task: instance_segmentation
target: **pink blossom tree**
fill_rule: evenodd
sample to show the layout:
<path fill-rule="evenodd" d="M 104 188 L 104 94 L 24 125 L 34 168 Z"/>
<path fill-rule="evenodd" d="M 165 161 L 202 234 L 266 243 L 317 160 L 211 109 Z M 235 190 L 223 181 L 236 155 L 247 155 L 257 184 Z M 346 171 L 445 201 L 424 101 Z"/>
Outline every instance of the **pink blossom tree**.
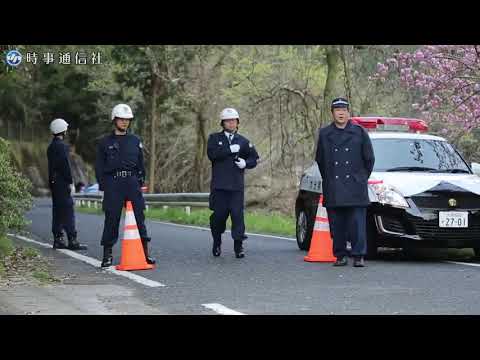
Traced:
<path fill-rule="evenodd" d="M 377 72 L 373 78 L 378 81 L 385 82 L 395 74 L 399 76 L 400 84 L 410 90 L 420 94 L 419 102 L 412 104 L 413 108 L 419 111 L 427 122 L 438 126 L 443 134 L 449 134 L 453 136 L 468 133 L 480 125 L 480 47 L 476 45 L 435 45 L 433 46 L 423 46 L 411 53 L 403 52 L 396 53 L 392 58 L 387 59 L 385 63 L 377 63 Z"/>

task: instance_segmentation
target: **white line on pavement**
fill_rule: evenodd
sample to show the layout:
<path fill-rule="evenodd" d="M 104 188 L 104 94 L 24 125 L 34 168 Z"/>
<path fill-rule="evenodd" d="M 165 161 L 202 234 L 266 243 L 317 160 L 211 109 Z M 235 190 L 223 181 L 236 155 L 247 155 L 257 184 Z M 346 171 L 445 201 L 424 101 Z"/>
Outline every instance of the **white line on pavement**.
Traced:
<path fill-rule="evenodd" d="M 244 313 L 238 312 L 228 308 L 220 304 L 216 303 L 210 303 L 208 304 L 202 304 L 202 306 L 203 306 L 214 311 L 215 312 L 222 315 L 245 315 Z"/>
<path fill-rule="evenodd" d="M 126 271 L 120 271 L 116 270 L 113 266 L 104 269 L 104 270 L 113 274 L 125 277 L 136 282 L 149 287 L 162 287 L 166 286 L 166 285 L 143 277 Z M 83 255 L 77 253 L 73 251 L 65 249 L 59 249 L 55 250 L 81 261 L 98 268 L 101 266 L 101 262 L 93 258 Z M 31 239 L 23 236 L 12 234 L 6 234 L 19 239 L 28 242 L 33 243 L 46 248 L 51 248 L 51 245 Z"/>
<path fill-rule="evenodd" d="M 194 229 L 206 231 L 210 231 L 210 228 L 206 227 L 201 227 L 188 225 L 178 224 L 173 223 L 150 220 L 151 222 L 156 223 L 167 225 Z M 259 234 L 255 233 L 246 233 L 246 235 L 264 237 L 271 238 L 282 239 L 290 241 L 296 241 L 296 239 L 294 238 L 284 237 L 272 235 Z M 230 230 L 226 230 L 226 232 L 230 233 L 231 231 Z"/>
<path fill-rule="evenodd" d="M 480 264 L 474 263 L 457 262 L 453 261 L 445 261 L 445 262 L 454 264 L 465 265 L 469 266 L 480 267 Z"/>

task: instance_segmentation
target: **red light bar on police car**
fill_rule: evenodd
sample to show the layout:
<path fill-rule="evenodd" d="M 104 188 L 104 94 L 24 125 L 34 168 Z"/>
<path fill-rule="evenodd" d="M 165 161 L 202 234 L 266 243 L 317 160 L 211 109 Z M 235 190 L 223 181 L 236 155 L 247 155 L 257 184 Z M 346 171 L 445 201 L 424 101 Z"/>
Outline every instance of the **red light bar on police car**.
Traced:
<path fill-rule="evenodd" d="M 372 129 L 376 130 L 391 131 L 405 131 L 420 132 L 424 132 L 428 130 L 428 127 L 424 120 L 419 119 L 405 118 L 397 118 L 375 117 L 351 117 L 352 122 L 361 126 L 368 130 Z"/>

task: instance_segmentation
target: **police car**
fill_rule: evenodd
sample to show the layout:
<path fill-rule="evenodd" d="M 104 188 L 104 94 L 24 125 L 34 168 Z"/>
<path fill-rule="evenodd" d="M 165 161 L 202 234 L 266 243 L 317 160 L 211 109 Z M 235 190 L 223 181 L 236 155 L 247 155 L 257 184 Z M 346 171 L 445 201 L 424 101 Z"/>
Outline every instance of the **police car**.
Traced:
<path fill-rule="evenodd" d="M 456 149 L 444 138 L 426 134 L 428 127 L 424 120 L 401 118 L 369 117 L 353 117 L 352 122 L 363 126 L 369 133 L 375 156 L 375 165 L 369 180 L 369 197 L 371 202 L 367 212 L 367 258 L 376 258 L 378 247 L 401 248 L 407 253 L 414 248 L 473 248 L 476 256 L 480 257 L 480 176 L 480 164 L 474 163 L 470 166 Z M 309 250 L 319 196 L 322 192 L 322 181 L 316 162 L 305 171 L 300 182 L 300 188 L 296 201 L 296 236 L 299 249 Z"/>

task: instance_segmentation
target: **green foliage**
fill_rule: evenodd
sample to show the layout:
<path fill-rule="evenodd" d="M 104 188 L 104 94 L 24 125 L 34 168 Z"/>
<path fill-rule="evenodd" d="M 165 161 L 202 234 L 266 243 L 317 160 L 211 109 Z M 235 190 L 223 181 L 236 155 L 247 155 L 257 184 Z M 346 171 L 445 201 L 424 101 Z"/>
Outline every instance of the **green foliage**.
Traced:
<path fill-rule="evenodd" d="M 20 142 L 49 143 L 48 124 L 56 117 L 65 118 L 70 124 L 68 142 L 90 164 L 94 162 L 96 140 L 111 130 L 110 111 L 117 102 L 128 103 L 134 111 L 135 119 L 131 125 L 133 132 L 143 138 L 148 173 L 150 160 L 155 171 L 153 190 L 158 192 L 207 191 L 209 179 L 209 163 L 206 157 L 205 143 L 208 134 L 219 129 L 218 113 L 225 107 L 235 107 L 241 113 L 240 131 L 253 141 L 264 164 L 250 173 L 270 179 L 269 186 L 283 188 L 288 180 L 294 184 L 303 169 L 311 164 L 315 129 L 331 121 L 329 112 L 325 113 L 325 96 L 349 95 L 355 115 L 405 116 L 418 117 L 422 116 L 411 105 L 419 100 L 420 93 L 400 87 L 398 78 L 393 77 L 385 82 L 371 80 L 379 63 L 383 63 L 397 51 L 411 51 L 419 46 L 373 45 L 268 45 L 256 46 L 238 45 L 57 45 L 2 46 L 1 51 L 17 48 L 23 53 L 35 51 L 39 54 L 38 65 L 24 63 L 16 69 L 0 64 L 0 135 Z M 47 51 L 59 53 L 82 51 L 89 53 L 99 51 L 102 56 L 102 65 L 78 65 L 42 64 L 42 53 Z M 459 147 L 475 158 L 478 137 L 459 139 Z M 22 170 L 28 156 L 23 145 L 15 151 L 15 163 Z M 333 87 L 326 92 L 327 76 L 334 81 Z M 155 140 L 155 153 L 151 154 L 152 133 Z M 40 162 L 37 167 L 43 171 L 45 164 Z M 335 67 L 326 60 L 334 58 Z M 156 119 L 156 126 L 151 126 L 152 118 Z M 432 123 L 433 132 L 439 130 Z"/>
<path fill-rule="evenodd" d="M 7 237 L 0 234 L 0 259 L 12 253 L 13 249 L 13 245 L 10 239 Z"/>
<path fill-rule="evenodd" d="M 0 237 L 4 236 L 8 229 L 17 230 L 21 229 L 26 223 L 24 217 L 24 213 L 30 209 L 32 203 L 32 199 L 30 193 L 31 183 L 19 173 L 14 170 L 11 159 L 9 146 L 6 141 L 0 138 Z"/>

